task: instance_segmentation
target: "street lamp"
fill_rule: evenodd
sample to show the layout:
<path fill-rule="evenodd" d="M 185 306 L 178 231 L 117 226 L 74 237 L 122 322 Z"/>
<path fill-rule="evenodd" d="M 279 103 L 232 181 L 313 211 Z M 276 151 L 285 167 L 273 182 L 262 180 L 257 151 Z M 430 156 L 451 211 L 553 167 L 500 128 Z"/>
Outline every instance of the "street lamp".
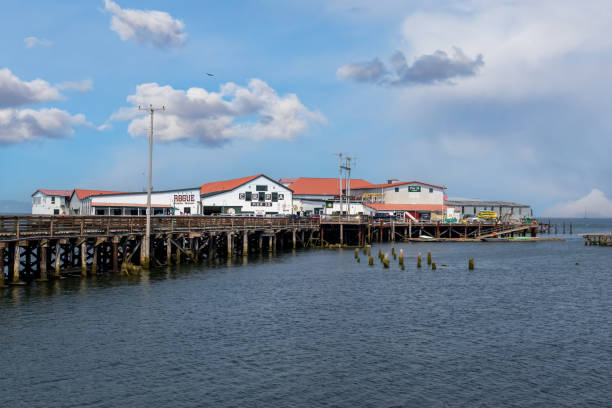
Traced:
<path fill-rule="evenodd" d="M 150 259 L 150 245 L 151 223 L 151 200 L 152 178 L 152 162 L 153 140 L 153 130 L 154 112 L 157 110 L 165 111 L 165 106 L 157 107 L 153 107 L 153 105 L 149 105 L 149 107 L 138 107 L 139 110 L 145 110 L 150 112 L 150 121 L 149 144 L 149 159 L 148 178 L 147 197 L 146 226 L 145 235 L 143 238 L 142 243 L 143 247 L 141 253 L 141 264 L 145 269 L 149 269 Z"/>

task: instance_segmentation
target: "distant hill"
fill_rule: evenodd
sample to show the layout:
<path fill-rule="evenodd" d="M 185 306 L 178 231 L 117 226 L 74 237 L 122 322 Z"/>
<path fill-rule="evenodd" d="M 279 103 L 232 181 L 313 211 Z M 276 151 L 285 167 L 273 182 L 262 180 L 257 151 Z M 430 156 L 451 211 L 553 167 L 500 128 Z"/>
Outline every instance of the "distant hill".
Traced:
<path fill-rule="evenodd" d="M 32 209 L 31 203 L 23 201 L 9 200 L 0 200 L 0 214 L 30 214 Z"/>

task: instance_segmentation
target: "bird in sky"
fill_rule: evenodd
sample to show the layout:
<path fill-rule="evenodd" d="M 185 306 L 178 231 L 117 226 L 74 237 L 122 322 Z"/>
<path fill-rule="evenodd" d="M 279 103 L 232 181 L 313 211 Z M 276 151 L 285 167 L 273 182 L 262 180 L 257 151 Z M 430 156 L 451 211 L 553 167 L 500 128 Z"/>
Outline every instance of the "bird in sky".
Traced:
<path fill-rule="evenodd" d="M 211 73 L 206 73 L 206 75 L 211 76 L 211 77 L 215 75 Z"/>

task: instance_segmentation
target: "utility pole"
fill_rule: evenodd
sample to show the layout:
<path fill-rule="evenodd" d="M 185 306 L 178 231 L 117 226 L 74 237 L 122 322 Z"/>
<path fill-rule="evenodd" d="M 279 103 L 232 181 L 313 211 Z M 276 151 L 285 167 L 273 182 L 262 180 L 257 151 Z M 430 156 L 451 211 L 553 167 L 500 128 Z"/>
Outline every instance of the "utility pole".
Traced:
<path fill-rule="evenodd" d="M 350 215 L 350 188 L 351 168 L 352 170 L 351 163 L 354 161 L 356 161 L 356 159 L 351 157 L 346 157 L 345 161 L 341 166 L 341 170 L 339 171 L 345 170 L 346 172 L 346 188 L 347 192 L 346 193 L 347 215 Z M 342 202 L 342 197 L 341 200 Z"/>
<path fill-rule="evenodd" d="M 343 210 L 342 201 L 342 194 L 343 190 L 342 175 L 343 166 L 342 159 L 343 154 L 342 153 L 338 153 L 339 161 L 339 203 L 340 207 L 339 218 L 339 223 L 341 220 Z"/>
<path fill-rule="evenodd" d="M 152 163 L 153 141 L 153 134 L 154 112 L 157 110 L 165 111 L 165 106 L 159 107 L 153 107 L 153 105 L 149 105 L 149 107 L 143 107 L 139 106 L 139 110 L 145 110 L 150 112 L 150 121 L 149 144 L 149 161 L 148 176 L 147 199 L 146 222 L 146 226 L 145 235 L 142 240 L 143 250 L 141 253 L 141 264 L 145 269 L 149 269 L 150 257 L 150 245 L 151 223 L 151 201 L 152 179 Z"/>

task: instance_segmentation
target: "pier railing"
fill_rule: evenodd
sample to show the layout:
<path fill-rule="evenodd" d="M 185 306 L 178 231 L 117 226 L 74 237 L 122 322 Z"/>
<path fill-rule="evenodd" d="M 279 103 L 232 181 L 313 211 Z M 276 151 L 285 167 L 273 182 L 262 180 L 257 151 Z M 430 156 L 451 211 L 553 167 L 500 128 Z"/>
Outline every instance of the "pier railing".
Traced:
<path fill-rule="evenodd" d="M 87 237 L 111 235 L 144 234 L 146 226 L 146 217 L 142 216 L 0 216 L 0 241 L 7 241 L 34 238 L 56 238 L 80 236 Z M 250 229 L 319 228 L 319 219 L 302 219 L 283 217 L 262 218 L 258 217 L 175 216 L 156 216 L 151 218 L 151 234 L 172 232 L 179 233 L 243 230 Z"/>

